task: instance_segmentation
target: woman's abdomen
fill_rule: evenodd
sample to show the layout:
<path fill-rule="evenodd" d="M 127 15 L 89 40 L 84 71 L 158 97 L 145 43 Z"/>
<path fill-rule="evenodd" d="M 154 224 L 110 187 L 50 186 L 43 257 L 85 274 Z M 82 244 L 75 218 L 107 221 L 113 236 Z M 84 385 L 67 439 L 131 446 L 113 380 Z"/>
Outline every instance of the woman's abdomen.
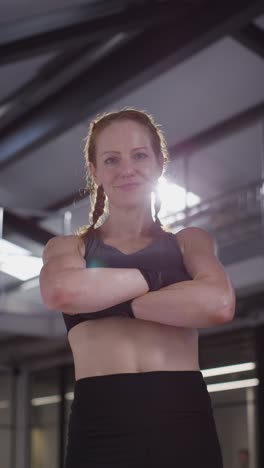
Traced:
<path fill-rule="evenodd" d="M 109 317 L 104 319 L 82 322 L 71 329 L 68 336 L 74 359 L 76 380 L 86 377 L 100 375 L 143 372 L 162 370 L 199 370 L 198 351 L 198 331 L 194 329 L 180 328 L 142 320 L 132 320 L 127 317 Z"/>

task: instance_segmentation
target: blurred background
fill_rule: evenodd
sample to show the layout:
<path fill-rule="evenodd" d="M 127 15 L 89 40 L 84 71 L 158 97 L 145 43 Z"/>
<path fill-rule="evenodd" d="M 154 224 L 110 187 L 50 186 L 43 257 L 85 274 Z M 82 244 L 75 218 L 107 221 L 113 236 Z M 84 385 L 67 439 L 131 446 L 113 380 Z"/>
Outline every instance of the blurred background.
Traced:
<path fill-rule="evenodd" d="M 90 208 L 89 194 L 85 193 L 84 141 L 90 120 L 100 112 L 118 110 L 126 106 L 148 111 L 161 124 L 169 147 L 170 163 L 159 185 L 162 207 L 158 217 L 175 232 L 187 226 L 199 226 L 211 233 L 217 240 L 220 260 L 233 281 L 237 298 L 235 318 L 232 323 L 200 330 L 200 364 L 212 400 L 225 468 L 264 468 L 264 462 L 264 377 L 264 5 L 263 1 L 247 0 L 214 2 L 206 0 L 167 1 L 143 0 L 98 0 L 78 2 L 71 0 L 48 0 L 41 2 L 30 0 L 1 0 L 0 7 L 0 440 L 1 468 L 62 468 L 74 379 L 72 359 L 61 314 L 46 309 L 40 296 L 39 281 L 43 248 L 51 236 L 71 234 L 78 226 L 88 223 Z"/>

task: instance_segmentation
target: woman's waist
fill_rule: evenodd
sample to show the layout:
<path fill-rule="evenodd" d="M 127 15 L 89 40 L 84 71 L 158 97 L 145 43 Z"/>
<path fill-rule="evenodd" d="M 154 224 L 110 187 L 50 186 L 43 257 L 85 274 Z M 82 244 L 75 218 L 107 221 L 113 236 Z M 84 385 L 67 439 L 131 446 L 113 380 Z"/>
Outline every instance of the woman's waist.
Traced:
<path fill-rule="evenodd" d="M 70 341 L 74 359 L 76 380 L 80 378 L 99 375 L 105 375 L 123 373 L 133 373 L 164 370 L 170 371 L 177 370 L 199 370 L 198 349 L 198 333 L 186 332 L 182 331 L 169 336 L 164 336 L 157 334 L 146 334 L 145 337 L 126 334 L 122 336 L 113 332 L 109 334 L 97 335 L 91 336 L 87 329 L 87 333 L 80 334 L 78 342 L 76 339 Z"/>

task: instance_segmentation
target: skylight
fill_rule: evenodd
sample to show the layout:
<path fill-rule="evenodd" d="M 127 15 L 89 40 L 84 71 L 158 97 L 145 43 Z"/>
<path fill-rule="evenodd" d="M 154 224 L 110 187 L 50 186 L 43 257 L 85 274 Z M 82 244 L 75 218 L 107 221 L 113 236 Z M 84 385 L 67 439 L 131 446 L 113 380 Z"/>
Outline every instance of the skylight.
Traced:
<path fill-rule="evenodd" d="M 0 271 L 1 271 L 20 280 L 25 281 L 38 276 L 43 265 L 42 258 L 38 257 L 32 255 L 31 252 L 8 241 L 0 238 Z"/>

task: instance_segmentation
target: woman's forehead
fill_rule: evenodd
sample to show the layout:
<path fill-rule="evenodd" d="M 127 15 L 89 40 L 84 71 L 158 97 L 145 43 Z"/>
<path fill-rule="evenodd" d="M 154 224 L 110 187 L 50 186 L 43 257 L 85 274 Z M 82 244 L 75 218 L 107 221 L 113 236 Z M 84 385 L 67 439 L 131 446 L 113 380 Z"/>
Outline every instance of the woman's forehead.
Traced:
<path fill-rule="evenodd" d="M 97 137 L 97 145 L 98 149 L 102 149 L 103 146 L 111 144 L 112 145 L 131 145 L 135 144 L 139 146 L 150 146 L 150 136 L 147 128 L 142 125 L 132 121 L 121 121 L 117 122 L 114 122 L 101 131 Z"/>

